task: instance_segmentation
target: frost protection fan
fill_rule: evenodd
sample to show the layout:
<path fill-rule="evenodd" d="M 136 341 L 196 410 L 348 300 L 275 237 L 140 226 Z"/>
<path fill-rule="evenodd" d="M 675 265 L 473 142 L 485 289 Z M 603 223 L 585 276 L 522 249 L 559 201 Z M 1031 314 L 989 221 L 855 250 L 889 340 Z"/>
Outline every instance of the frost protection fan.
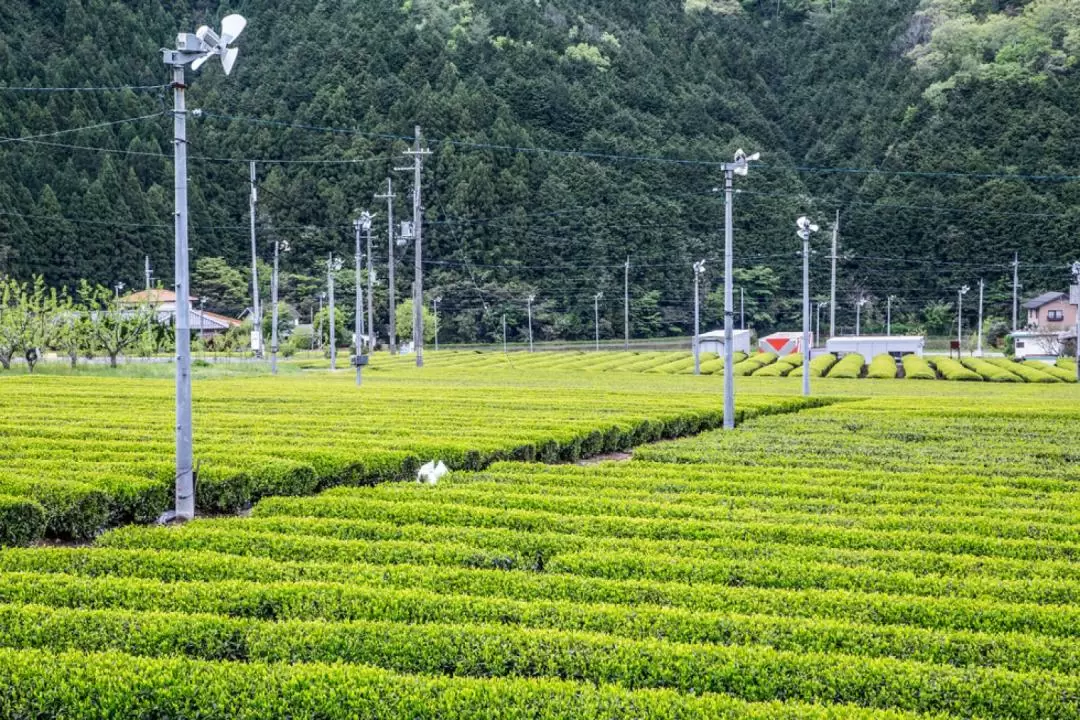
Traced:
<path fill-rule="evenodd" d="M 192 70 L 198 70 L 211 56 L 221 56 L 223 69 L 226 75 L 230 74 L 238 54 L 238 49 L 228 47 L 241 33 L 246 26 L 247 20 L 239 14 L 231 14 L 222 19 L 222 32 L 219 37 L 209 26 L 202 26 L 196 30 L 196 35 L 202 43 L 204 54 L 194 60 L 191 65 Z"/>
<path fill-rule="evenodd" d="M 434 460 L 425 464 L 419 469 L 417 477 L 417 483 L 424 484 L 435 485 L 441 477 L 445 475 L 449 470 L 441 460 L 436 463 Z"/>

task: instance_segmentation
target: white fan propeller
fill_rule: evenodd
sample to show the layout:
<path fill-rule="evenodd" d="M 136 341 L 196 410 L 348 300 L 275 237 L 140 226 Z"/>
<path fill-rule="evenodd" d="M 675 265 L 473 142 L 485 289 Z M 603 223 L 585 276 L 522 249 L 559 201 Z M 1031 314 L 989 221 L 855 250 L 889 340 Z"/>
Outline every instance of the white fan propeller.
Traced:
<path fill-rule="evenodd" d="M 229 76 L 238 54 L 238 49 L 228 47 L 241 33 L 246 26 L 247 22 L 245 18 L 238 14 L 231 14 L 222 19 L 222 32 L 219 37 L 209 26 L 200 26 L 195 33 L 203 45 L 204 54 L 194 60 L 191 65 L 193 70 L 197 70 L 211 57 L 216 55 L 222 57 L 222 64 L 225 74 Z"/>

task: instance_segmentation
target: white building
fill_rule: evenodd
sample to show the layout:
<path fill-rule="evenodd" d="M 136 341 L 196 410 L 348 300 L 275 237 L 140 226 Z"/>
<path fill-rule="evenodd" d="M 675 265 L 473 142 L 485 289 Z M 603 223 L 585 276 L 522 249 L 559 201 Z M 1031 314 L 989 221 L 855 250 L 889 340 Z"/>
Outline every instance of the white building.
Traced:
<path fill-rule="evenodd" d="M 720 329 L 700 334 L 699 339 L 699 347 L 701 353 L 714 353 L 720 356 L 724 356 L 724 330 Z M 733 352 L 743 352 L 750 355 L 751 349 L 751 330 L 733 330 Z"/>
<path fill-rule="evenodd" d="M 1055 360 L 1061 353 L 1066 334 L 1071 338 L 1072 333 L 1048 331 L 1019 331 L 1011 334 L 1014 341 L 1014 354 L 1017 359 L 1040 359 Z"/>
<path fill-rule="evenodd" d="M 120 298 L 119 302 L 121 306 L 134 307 L 149 305 L 152 309 L 158 323 L 174 325 L 177 305 L 175 292 L 168 290 L 155 288 L 129 294 Z M 197 297 L 189 297 L 188 317 L 189 327 L 201 337 L 205 339 L 224 333 L 233 327 L 237 327 L 243 324 L 240 320 L 194 307 Z"/>
<path fill-rule="evenodd" d="M 840 356 L 852 353 L 858 353 L 868 360 L 880 354 L 887 354 L 897 357 L 912 354 L 922 357 L 925 343 L 925 336 L 884 336 L 864 335 L 862 336 L 846 336 L 829 338 L 826 342 L 827 352 Z"/>

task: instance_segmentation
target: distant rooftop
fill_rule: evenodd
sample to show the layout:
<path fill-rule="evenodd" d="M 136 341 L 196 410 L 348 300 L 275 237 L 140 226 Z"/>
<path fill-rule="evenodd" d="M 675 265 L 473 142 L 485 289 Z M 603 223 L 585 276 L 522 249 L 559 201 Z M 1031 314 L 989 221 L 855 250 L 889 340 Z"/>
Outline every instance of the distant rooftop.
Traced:
<path fill-rule="evenodd" d="M 1023 303 L 1023 308 L 1029 310 L 1034 310 L 1052 302 L 1058 301 L 1066 298 L 1067 294 L 1060 292 L 1047 292 L 1032 299 L 1028 300 Z"/>
<path fill-rule="evenodd" d="M 174 291 L 161 288 L 151 288 L 153 289 L 139 291 L 131 293 L 120 298 L 120 303 L 137 304 L 146 302 L 155 303 L 165 303 L 176 302 L 176 295 Z M 194 302 L 199 299 L 191 295 L 190 300 Z"/>

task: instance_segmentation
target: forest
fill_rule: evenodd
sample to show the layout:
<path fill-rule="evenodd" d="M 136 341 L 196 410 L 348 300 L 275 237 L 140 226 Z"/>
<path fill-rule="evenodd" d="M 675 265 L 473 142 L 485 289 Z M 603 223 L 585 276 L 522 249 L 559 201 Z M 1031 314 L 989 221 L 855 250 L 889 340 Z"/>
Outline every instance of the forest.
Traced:
<path fill-rule="evenodd" d="M 986 318 L 1005 319 L 1011 311 L 1014 252 L 1024 297 L 1068 286 L 1080 215 L 1080 5 L 1073 0 L 354 0 L 203 1 L 9 0 L 0 5 L 0 275 L 59 288 L 141 286 L 147 256 L 157 283 L 172 286 L 172 97 L 160 52 L 177 34 L 236 11 L 249 17 L 236 69 L 228 78 L 213 63 L 188 77 L 189 151 L 193 288 L 212 310 L 239 314 L 250 302 L 249 161 L 257 162 L 259 277 L 265 303 L 274 244 L 283 246 L 281 297 L 303 321 L 317 312 L 330 252 L 346 258 L 337 286 L 344 305 L 351 303 L 353 222 L 364 210 L 374 213 L 377 329 L 386 330 L 387 203 L 387 177 L 393 182 L 395 221 L 411 219 L 412 174 L 401 171 L 417 125 L 429 150 L 423 173 L 425 302 L 440 297 L 439 324 L 443 341 L 492 341 L 501 334 L 502 316 L 520 334 L 530 294 L 538 338 L 591 339 L 596 292 L 603 336 L 622 335 L 624 272 L 629 282 L 631 334 L 637 338 L 689 333 L 693 325 L 693 261 L 706 258 L 704 325 L 719 323 L 723 236 L 722 164 L 740 147 L 762 156 L 735 185 L 735 284 L 743 293 L 747 322 L 760 332 L 796 327 L 800 318 L 801 260 L 794 219 L 805 213 L 820 223 L 810 262 L 814 302 L 828 300 L 832 228 L 839 217 L 837 322 L 849 331 L 860 299 L 864 332 L 881 326 L 889 306 L 894 326 L 942 335 L 954 326 L 957 289 L 986 280 Z M 413 258 L 409 246 L 396 248 L 396 296 L 409 296 Z M 966 324 L 975 324 L 971 295 L 963 303 Z"/>

